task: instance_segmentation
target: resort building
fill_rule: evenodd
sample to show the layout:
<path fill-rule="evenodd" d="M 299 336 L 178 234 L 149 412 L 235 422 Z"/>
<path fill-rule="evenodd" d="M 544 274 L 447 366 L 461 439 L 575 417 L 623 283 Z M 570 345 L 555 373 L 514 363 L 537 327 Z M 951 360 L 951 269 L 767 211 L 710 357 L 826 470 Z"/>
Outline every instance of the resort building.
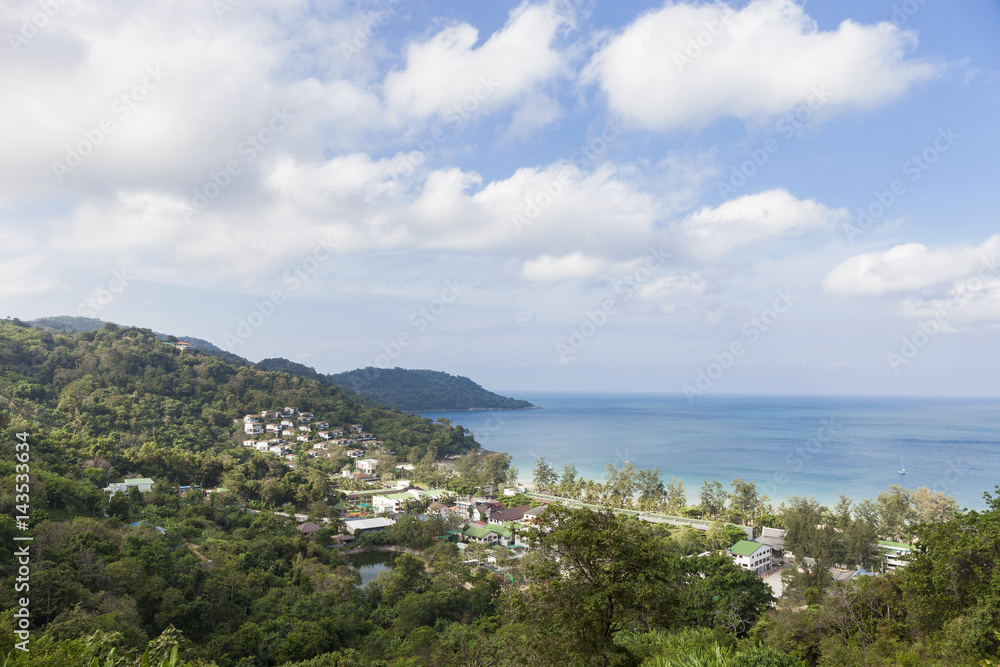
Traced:
<path fill-rule="evenodd" d="M 758 542 L 747 540 L 741 540 L 727 549 L 727 553 L 738 566 L 760 575 L 770 569 L 772 561 L 772 550 L 770 546 Z"/>
<path fill-rule="evenodd" d="M 885 561 L 884 570 L 889 571 L 905 566 L 908 562 L 908 558 L 912 550 L 912 545 L 904 543 L 898 542 L 879 540 L 878 545 L 883 554 Z"/>
<path fill-rule="evenodd" d="M 755 538 L 755 541 L 770 546 L 772 551 L 772 558 L 782 558 L 784 550 L 784 541 L 786 530 L 764 527 L 761 536 Z"/>
<path fill-rule="evenodd" d="M 382 530 L 389 526 L 393 525 L 393 521 L 386 518 L 374 518 L 368 519 L 349 520 L 345 522 L 346 529 L 349 534 L 357 537 L 367 533 Z"/>
<path fill-rule="evenodd" d="M 104 490 L 109 492 L 109 497 L 113 497 L 118 491 L 126 493 L 131 489 L 136 488 L 142 492 L 147 492 L 151 490 L 154 483 L 152 479 L 146 478 L 127 478 L 121 483 L 117 483 L 109 484 Z"/>

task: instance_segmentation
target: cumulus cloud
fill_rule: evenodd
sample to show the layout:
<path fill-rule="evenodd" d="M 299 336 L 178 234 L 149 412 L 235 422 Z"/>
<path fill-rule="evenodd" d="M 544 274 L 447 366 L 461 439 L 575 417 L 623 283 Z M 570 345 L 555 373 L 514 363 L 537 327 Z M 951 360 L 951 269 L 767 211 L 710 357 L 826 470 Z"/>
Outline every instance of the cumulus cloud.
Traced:
<path fill-rule="evenodd" d="M 524 4 L 512 12 L 507 24 L 478 47 L 479 31 L 467 23 L 449 26 L 426 41 L 410 43 L 406 51 L 406 68 L 387 75 L 384 86 L 386 99 L 392 112 L 404 118 L 442 116 L 449 122 L 463 123 L 471 114 L 486 111 L 521 100 L 560 73 L 566 64 L 567 56 L 552 46 L 553 42 L 562 27 L 569 23 L 570 17 L 554 12 L 551 6 Z M 552 109 L 552 101 L 543 104 L 534 98 L 521 114 L 534 110 L 540 117 L 536 124 L 545 124 L 559 113 Z"/>
<path fill-rule="evenodd" d="M 848 19 L 833 31 L 821 31 L 800 5 L 790 0 L 755 0 L 738 11 L 722 4 L 667 3 L 663 8 L 644 14 L 612 39 L 592 59 L 584 79 L 600 84 L 612 109 L 640 127 L 662 131 L 701 126 L 717 118 L 761 120 L 788 112 L 801 103 L 823 108 L 828 113 L 847 108 L 873 108 L 895 99 L 916 83 L 934 77 L 937 66 L 906 57 L 917 38 L 891 24 L 862 25 Z"/>
<path fill-rule="evenodd" d="M 801 235 L 812 231 L 830 228 L 851 217 L 846 209 L 833 209 L 813 200 L 799 200 L 782 188 L 740 197 L 726 202 L 715 208 L 703 207 L 685 218 L 678 226 L 681 235 L 687 239 L 694 254 L 706 258 L 720 258 L 737 246 L 746 246 L 768 239 Z"/>
<path fill-rule="evenodd" d="M 826 277 L 823 284 L 826 291 L 836 294 L 848 296 L 867 295 L 876 296 L 894 293 L 910 292 L 942 286 L 975 274 L 997 275 L 997 256 L 1000 251 L 1000 235 L 994 235 L 978 246 L 963 246 L 933 250 L 920 243 L 910 243 L 896 246 L 886 251 L 866 253 L 852 257 L 834 268 Z"/>

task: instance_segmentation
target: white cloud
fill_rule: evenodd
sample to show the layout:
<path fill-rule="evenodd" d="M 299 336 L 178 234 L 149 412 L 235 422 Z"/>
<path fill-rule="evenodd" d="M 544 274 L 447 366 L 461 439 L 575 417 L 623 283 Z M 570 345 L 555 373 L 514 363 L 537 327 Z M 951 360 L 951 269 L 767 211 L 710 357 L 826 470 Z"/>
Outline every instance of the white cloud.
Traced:
<path fill-rule="evenodd" d="M 997 271 L 997 255 L 1000 250 L 1000 235 L 994 235 L 978 246 L 964 246 L 932 250 L 919 243 L 911 243 L 896 246 L 886 251 L 866 253 L 852 257 L 834 268 L 826 277 L 823 284 L 826 291 L 841 295 L 869 295 L 876 296 L 897 292 L 911 292 L 944 285 L 975 274 L 995 275 Z"/>
<path fill-rule="evenodd" d="M 536 260 L 525 262 L 522 273 L 524 279 L 537 282 L 551 282 L 571 278 L 579 279 L 591 276 L 600 272 L 607 264 L 595 258 L 587 257 L 580 253 L 560 257 L 554 257 L 550 255 L 543 255 Z"/>
<path fill-rule="evenodd" d="M 450 122 L 463 123 L 469 116 L 520 100 L 559 74 L 566 64 L 566 55 L 553 48 L 552 43 L 561 29 L 569 23 L 570 18 L 556 13 L 549 5 L 530 5 L 526 3 L 512 12 L 506 25 L 476 49 L 479 32 L 475 27 L 465 23 L 449 26 L 424 42 L 411 44 L 406 48 L 406 69 L 389 73 L 385 81 L 385 96 L 392 111 L 402 117 L 425 118 L 440 115 Z M 539 124 L 545 124 L 553 115 L 552 109 L 535 101 L 529 109 L 538 106 Z"/>
<path fill-rule="evenodd" d="M 943 330 L 954 331 L 979 325 L 1000 325 L 1000 278 L 995 270 L 985 279 L 974 276 L 960 281 L 951 287 L 946 295 L 936 298 L 924 298 L 914 297 L 905 299 L 901 305 L 900 311 L 905 316 L 920 320 L 937 322 Z"/>
<path fill-rule="evenodd" d="M 636 293 L 637 300 L 652 305 L 661 313 L 673 313 L 681 307 L 695 307 L 701 309 L 711 300 L 708 283 L 698 272 L 675 271 L 663 276 L 660 276 L 641 286 Z"/>
<path fill-rule="evenodd" d="M 639 126 L 663 131 L 686 127 L 700 127 L 719 117 L 762 121 L 811 102 L 816 107 L 823 106 L 826 114 L 844 108 L 873 108 L 898 97 L 914 84 L 932 77 L 938 71 L 936 66 L 906 57 L 916 38 L 888 23 L 867 26 L 846 20 L 834 31 L 821 31 L 802 6 L 790 0 L 755 0 L 737 12 L 726 5 L 672 3 L 641 16 L 607 44 L 591 61 L 584 79 L 597 81 L 606 94 L 610 108 Z"/>
<path fill-rule="evenodd" d="M 813 200 L 799 200 L 783 189 L 775 189 L 730 200 L 715 208 L 703 207 L 685 218 L 678 226 L 679 231 L 687 239 L 694 254 L 701 257 L 718 258 L 723 256 L 735 247 L 749 245 L 768 239 L 795 236 L 822 229 L 828 229 L 850 217 L 846 209 L 833 209 Z"/>
<path fill-rule="evenodd" d="M 57 287 L 59 283 L 53 274 L 54 257 L 42 254 L 30 254 L 10 259 L 4 259 L 0 264 L 0 298 L 8 299 L 43 294 Z"/>

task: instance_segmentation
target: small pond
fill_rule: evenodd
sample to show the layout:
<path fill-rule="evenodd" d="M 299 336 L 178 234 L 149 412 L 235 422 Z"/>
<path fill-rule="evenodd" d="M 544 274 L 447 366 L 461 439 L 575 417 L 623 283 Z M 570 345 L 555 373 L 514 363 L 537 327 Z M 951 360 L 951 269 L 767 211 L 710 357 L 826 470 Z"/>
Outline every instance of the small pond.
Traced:
<path fill-rule="evenodd" d="M 377 578 L 380 572 L 387 571 L 392 571 L 394 561 L 397 555 L 396 553 L 389 551 L 379 551 L 352 555 L 348 557 L 349 562 L 354 568 L 358 570 L 361 576 L 361 586 L 367 585 L 371 581 Z"/>

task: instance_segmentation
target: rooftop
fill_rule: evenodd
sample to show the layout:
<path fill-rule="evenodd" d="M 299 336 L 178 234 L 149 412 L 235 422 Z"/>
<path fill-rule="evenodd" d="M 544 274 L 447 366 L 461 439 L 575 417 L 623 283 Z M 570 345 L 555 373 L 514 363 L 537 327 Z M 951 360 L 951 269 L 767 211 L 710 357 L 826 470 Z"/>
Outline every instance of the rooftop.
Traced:
<path fill-rule="evenodd" d="M 728 551 L 732 554 L 742 556 L 750 556 L 765 545 L 758 542 L 746 540 L 741 540 L 730 547 Z"/>
<path fill-rule="evenodd" d="M 463 532 L 467 536 L 479 539 L 484 539 L 491 533 L 495 533 L 499 534 L 497 530 L 490 528 L 479 526 L 471 526 Z"/>
<path fill-rule="evenodd" d="M 361 529 L 361 530 L 387 527 L 394 524 L 391 520 L 383 518 L 374 518 L 370 519 L 366 519 L 350 520 L 345 522 L 345 525 L 355 530 Z"/>

